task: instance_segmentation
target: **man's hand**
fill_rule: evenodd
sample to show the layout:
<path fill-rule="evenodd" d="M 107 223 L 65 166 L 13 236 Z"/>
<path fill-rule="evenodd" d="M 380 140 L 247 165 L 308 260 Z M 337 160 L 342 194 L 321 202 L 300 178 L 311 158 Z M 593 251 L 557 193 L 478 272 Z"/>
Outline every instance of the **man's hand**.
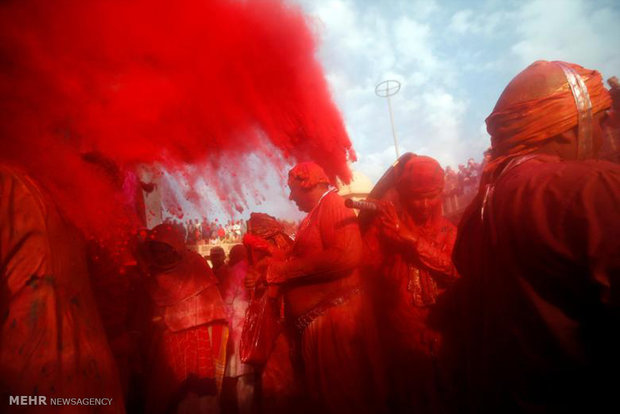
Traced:
<path fill-rule="evenodd" d="M 271 261 L 267 267 L 266 278 L 268 284 L 279 284 L 283 283 L 288 280 L 288 274 L 287 272 L 288 268 L 286 262 L 278 261 Z"/>
<path fill-rule="evenodd" d="M 268 266 L 271 259 L 269 257 L 265 257 L 257 262 L 249 268 L 244 280 L 244 284 L 247 289 L 255 289 L 259 285 L 265 281 L 265 274 Z"/>
<path fill-rule="evenodd" d="M 258 283 L 261 277 L 260 273 L 253 267 L 248 269 L 246 276 L 244 280 L 244 284 L 247 289 L 254 289 Z"/>
<path fill-rule="evenodd" d="M 405 245 L 415 248 L 417 244 L 417 238 L 407 227 L 402 225 L 395 208 L 391 202 L 385 202 L 380 205 L 379 214 L 379 219 L 381 223 L 381 229 L 384 236 L 398 244 Z"/>

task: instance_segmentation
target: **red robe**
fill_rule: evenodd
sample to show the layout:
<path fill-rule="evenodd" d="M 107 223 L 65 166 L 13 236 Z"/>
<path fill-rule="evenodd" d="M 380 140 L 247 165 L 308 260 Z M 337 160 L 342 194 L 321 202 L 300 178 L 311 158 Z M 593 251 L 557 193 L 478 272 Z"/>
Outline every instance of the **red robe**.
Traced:
<path fill-rule="evenodd" d="M 461 223 L 454 258 L 462 277 L 461 340 L 466 382 L 463 387 L 466 398 L 462 403 L 474 412 L 567 412 L 571 411 L 596 412 L 614 400 L 619 385 L 620 267 L 620 166 L 602 161 L 563 161 L 554 156 L 537 155 L 505 170 L 496 181 L 484 207 L 484 221 L 481 217 L 484 193 L 480 194 L 468 210 Z"/>
<path fill-rule="evenodd" d="M 1 279 L 0 387 L 2 411 L 20 409 L 17 405 L 9 406 L 8 395 L 46 396 L 48 406 L 43 408 L 47 412 L 66 412 L 71 413 L 102 412 L 121 413 L 125 411 L 118 374 L 99 317 L 89 283 L 83 240 L 75 229 L 66 222 L 48 196 L 29 178 L 10 169 L 0 166 L 0 259 Z M 84 398 L 89 397 L 112 398 L 111 405 L 94 407 L 82 406 L 51 406 L 51 397 Z"/>
<path fill-rule="evenodd" d="M 355 213 L 344 206 L 344 200 L 334 192 L 328 192 L 299 227 L 289 260 L 294 265 L 290 273 L 292 277 L 284 286 L 286 315 L 296 332 L 296 344 L 302 367 L 305 384 L 312 400 L 322 408 L 334 413 L 361 412 L 377 412 L 376 404 L 381 391 L 372 381 L 378 379 L 374 364 L 376 354 L 372 340 L 372 324 L 365 313 L 365 305 L 361 291 L 359 269 L 362 251 L 362 241 Z"/>
<path fill-rule="evenodd" d="M 192 392 L 198 395 L 216 395 L 217 389 L 221 384 L 225 366 L 225 354 L 228 332 L 225 309 L 212 272 L 205 260 L 198 253 L 186 250 L 180 263 L 172 269 L 151 276 L 149 287 L 150 297 L 154 304 L 154 313 L 155 331 L 152 341 L 151 360 L 152 370 L 148 387 L 147 404 L 147 412 L 165 412 L 172 409 L 186 397 L 186 392 Z"/>
<path fill-rule="evenodd" d="M 406 226 L 419 238 L 416 249 L 396 245 L 381 235 L 379 220 L 375 220 L 365 235 L 367 261 L 373 282 L 373 289 L 382 341 L 389 372 L 391 391 L 391 403 L 397 411 L 421 410 L 425 412 L 437 412 L 440 406 L 438 360 L 442 338 L 438 331 L 429 325 L 429 316 L 440 296 L 459 277 L 451 259 L 456 233 L 456 227 L 438 212 L 423 226 L 416 225 L 406 212 L 396 204 L 401 226 Z"/>

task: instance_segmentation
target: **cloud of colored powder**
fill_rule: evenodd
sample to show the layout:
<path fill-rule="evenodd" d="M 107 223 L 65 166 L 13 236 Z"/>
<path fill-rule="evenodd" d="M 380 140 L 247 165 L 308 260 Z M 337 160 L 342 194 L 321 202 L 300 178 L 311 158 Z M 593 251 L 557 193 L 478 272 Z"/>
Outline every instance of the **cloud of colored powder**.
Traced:
<path fill-rule="evenodd" d="M 241 161 L 250 152 L 275 168 L 296 160 L 316 160 L 332 177 L 350 178 L 346 161 L 354 157 L 340 114 L 333 103 L 320 65 L 315 60 L 315 41 L 301 10 L 276 0 L 251 1 L 195 0 L 162 1 L 154 0 L 20 0 L 0 2 L 0 160 L 19 166 L 43 185 L 70 218 L 85 231 L 100 235 L 135 223 L 135 215 L 128 205 L 117 176 L 141 163 L 154 164 L 184 176 L 189 184 L 199 179 L 216 186 L 221 180 L 200 176 L 205 169 L 188 166 L 204 165 L 214 174 L 220 169 L 222 156 L 245 177 L 252 176 Z M 232 176 L 218 193 L 231 195 L 237 202 L 244 197 L 238 190 L 249 183 L 240 183 Z M 96 153 L 103 163 L 84 162 L 84 153 Z M 110 163 L 119 169 L 104 167 Z"/>

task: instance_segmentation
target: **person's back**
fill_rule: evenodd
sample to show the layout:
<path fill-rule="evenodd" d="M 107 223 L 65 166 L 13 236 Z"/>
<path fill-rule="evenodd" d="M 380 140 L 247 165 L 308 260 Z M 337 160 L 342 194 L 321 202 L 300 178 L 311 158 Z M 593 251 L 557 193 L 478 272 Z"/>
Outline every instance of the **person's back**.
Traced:
<path fill-rule="evenodd" d="M 186 249 L 182 235 L 174 227 L 162 224 L 154 228 L 140 247 L 139 261 L 148 271 L 147 285 L 154 312 L 152 332 L 147 391 L 147 412 L 175 412 L 184 409 L 194 412 L 200 406 L 215 409 L 217 405 L 216 397 L 224 373 L 225 351 L 228 334 L 224 305 L 217 287 L 217 281 L 205 259 L 196 252 Z"/>
<path fill-rule="evenodd" d="M 620 218 L 617 207 L 620 202 L 620 167 L 609 162 L 584 159 L 595 154 L 599 132 L 598 122 L 610 102 L 597 73 L 574 65 L 555 62 L 537 62 L 516 77 L 507 88 L 487 122 L 492 137 L 494 157 L 486 167 L 483 187 L 461 221 L 454 259 L 465 283 L 461 298 L 466 304 L 466 320 L 462 333 L 467 351 L 469 408 L 473 411 L 565 412 L 573 410 L 595 410 L 608 404 L 618 383 L 616 377 L 620 368 L 618 353 L 619 299 L 616 286 L 620 270 Z M 592 117 L 577 122 L 579 114 L 565 72 L 579 75 L 588 86 Z M 573 128 L 590 122 L 590 133 Z M 548 105 L 563 105 L 550 112 Z"/>

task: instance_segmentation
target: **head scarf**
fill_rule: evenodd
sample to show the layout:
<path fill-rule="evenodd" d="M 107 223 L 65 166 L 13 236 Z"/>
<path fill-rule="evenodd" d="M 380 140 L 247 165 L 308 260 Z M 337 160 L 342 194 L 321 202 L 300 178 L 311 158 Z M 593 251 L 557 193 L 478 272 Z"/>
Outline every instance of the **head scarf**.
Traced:
<path fill-rule="evenodd" d="M 172 247 L 176 252 L 180 253 L 185 250 L 185 245 L 184 236 L 177 227 L 169 224 L 160 224 L 151 230 L 146 238 L 145 242 L 154 241 L 164 243 Z"/>
<path fill-rule="evenodd" d="M 396 186 L 399 193 L 405 195 L 424 195 L 435 196 L 442 193 L 444 185 L 444 171 L 436 160 L 427 156 L 413 156 L 405 164 L 398 179 Z"/>
<path fill-rule="evenodd" d="M 226 253 L 224 249 L 220 246 L 215 246 L 210 249 L 210 253 L 209 258 L 220 257 L 224 258 L 225 260 L 226 254 Z"/>
<path fill-rule="evenodd" d="M 330 183 L 329 179 L 323 169 L 317 164 L 313 162 L 303 162 L 298 164 L 289 171 L 289 180 L 288 178 L 289 187 L 292 183 L 296 183 L 305 189 L 310 189 L 319 184 L 328 184 Z"/>
<path fill-rule="evenodd" d="M 248 232 L 254 235 L 267 239 L 272 237 L 279 233 L 284 233 L 284 228 L 282 224 L 278 222 L 276 218 L 267 214 L 252 212 L 248 221 Z"/>
<path fill-rule="evenodd" d="M 491 136 L 493 160 L 487 166 L 486 171 L 493 170 L 506 159 L 534 152 L 548 140 L 579 125 L 580 121 L 610 107 L 611 101 L 608 91 L 604 87 L 600 73 L 572 63 L 537 61 L 518 74 L 507 86 L 500 97 L 493 111 L 486 120 L 487 130 Z M 579 109 L 580 101 L 584 106 Z"/>
<path fill-rule="evenodd" d="M 238 263 L 245 259 L 246 259 L 247 255 L 246 247 L 245 246 L 241 244 L 237 244 L 232 247 L 229 253 L 229 266 L 233 266 Z"/>

